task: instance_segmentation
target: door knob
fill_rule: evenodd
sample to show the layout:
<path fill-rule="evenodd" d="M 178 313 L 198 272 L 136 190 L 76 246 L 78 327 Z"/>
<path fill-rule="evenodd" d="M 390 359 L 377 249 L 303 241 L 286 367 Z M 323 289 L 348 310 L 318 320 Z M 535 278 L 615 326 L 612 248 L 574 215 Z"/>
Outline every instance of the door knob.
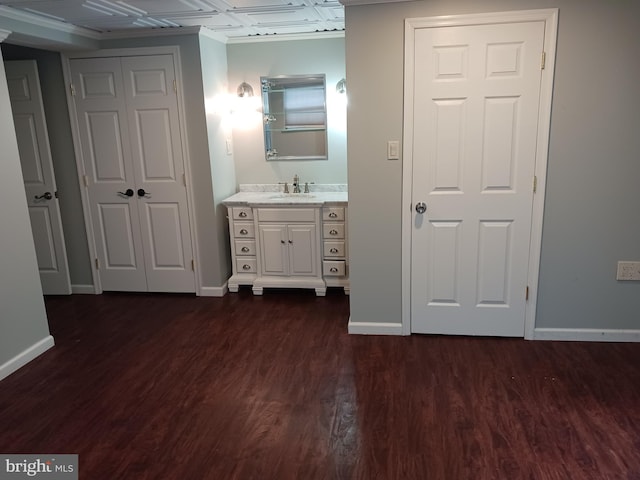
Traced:
<path fill-rule="evenodd" d="M 415 209 L 417 213 L 422 214 L 426 212 L 427 208 L 427 207 L 426 203 L 422 202 L 418 202 L 415 207 Z"/>
<path fill-rule="evenodd" d="M 128 197 L 132 197 L 134 195 L 134 191 L 130 188 L 123 192 L 118 191 L 117 193 Z"/>
<path fill-rule="evenodd" d="M 141 188 L 137 190 L 137 193 L 139 197 L 145 197 L 151 194 L 149 193 L 151 192 L 147 192 L 143 189 Z"/>
<path fill-rule="evenodd" d="M 45 192 L 44 194 L 40 195 L 36 195 L 35 198 L 37 200 L 41 199 L 50 200 L 54 197 L 53 196 L 51 193 L 52 192 Z"/>

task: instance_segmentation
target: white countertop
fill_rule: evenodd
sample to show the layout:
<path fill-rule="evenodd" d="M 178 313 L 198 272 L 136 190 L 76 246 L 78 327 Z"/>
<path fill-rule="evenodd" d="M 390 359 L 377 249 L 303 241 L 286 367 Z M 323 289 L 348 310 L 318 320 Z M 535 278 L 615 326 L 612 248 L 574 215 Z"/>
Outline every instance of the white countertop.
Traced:
<path fill-rule="evenodd" d="M 308 194 L 303 193 L 297 194 L 284 194 L 281 192 L 266 192 L 242 191 L 225 199 L 222 203 L 227 206 L 258 206 L 281 205 L 299 205 L 312 206 L 335 205 L 347 206 L 348 198 L 348 194 L 346 191 L 338 192 L 333 191 L 329 192 L 312 192 Z"/>

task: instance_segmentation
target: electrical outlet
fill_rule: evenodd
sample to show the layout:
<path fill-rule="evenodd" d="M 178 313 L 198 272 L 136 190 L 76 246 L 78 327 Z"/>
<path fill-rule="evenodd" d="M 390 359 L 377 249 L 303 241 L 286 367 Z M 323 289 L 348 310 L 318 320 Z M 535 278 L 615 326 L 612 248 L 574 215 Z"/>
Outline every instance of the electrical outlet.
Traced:
<path fill-rule="evenodd" d="M 617 274 L 616 279 L 623 281 L 640 281 L 640 261 L 619 261 L 617 265 Z"/>

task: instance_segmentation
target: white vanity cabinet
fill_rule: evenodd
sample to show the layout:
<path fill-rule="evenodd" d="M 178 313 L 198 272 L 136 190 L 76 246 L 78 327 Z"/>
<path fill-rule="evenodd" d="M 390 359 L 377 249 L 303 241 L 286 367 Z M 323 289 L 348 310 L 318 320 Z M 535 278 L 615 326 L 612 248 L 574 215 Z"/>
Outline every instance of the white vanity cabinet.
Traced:
<path fill-rule="evenodd" d="M 348 247 L 347 224 L 347 208 L 340 206 L 325 206 L 322 210 L 322 234 L 323 238 L 322 261 L 323 276 L 325 280 L 326 285 L 330 287 L 343 287 L 346 294 L 350 293 L 348 275 Z"/>
<path fill-rule="evenodd" d="M 229 226 L 233 273 L 228 282 L 230 292 L 237 292 L 240 285 L 250 285 L 255 295 L 262 295 L 264 288 L 303 288 L 314 289 L 317 296 L 325 296 L 327 286 L 344 288 L 345 293 L 349 294 L 348 262 L 347 205 L 346 193 L 337 192 L 314 192 L 310 195 L 298 194 L 286 195 L 281 192 L 239 192 L 223 202 L 228 208 Z"/>
<path fill-rule="evenodd" d="M 264 287 L 284 287 L 313 288 L 319 296 L 326 295 L 326 286 L 321 274 L 319 249 L 320 241 L 319 229 L 320 221 L 320 207 L 279 207 L 277 208 L 256 208 L 254 212 L 257 220 L 258 236 L 258 242 L 259 274 L 253 284 L 253 292 L 258 295 L 262 293 Z"/>
<path fill-rule="evenodd" d="M 249 207 L 231 207 L 229 211 L 230 240 L 232 256 L 232 268 L 233 274 L 228 283 L 229 290 L 232 292 L 237 292 L 240 285 L 252 285 L 256 277 L 258 269 L 257 264 L 257 251 L 255 235 L 255 226 L 254 222 L 253 209 Z"/>

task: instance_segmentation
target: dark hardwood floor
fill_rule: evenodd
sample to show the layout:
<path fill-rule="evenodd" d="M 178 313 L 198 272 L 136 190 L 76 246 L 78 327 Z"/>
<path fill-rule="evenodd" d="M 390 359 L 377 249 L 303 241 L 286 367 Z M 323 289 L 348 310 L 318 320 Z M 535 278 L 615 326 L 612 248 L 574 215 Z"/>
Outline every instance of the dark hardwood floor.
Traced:
<path fill-rule="evenodd" d="M 0 453 L 78 453 L 81 480 L 200 479 L 427 479 L 431 480 L 498 479 L 640 479 L 640 344 L 529 342 L 525 340 L 428 336 L 386 337 L 349 336 L 346 332 L 349 312 L 348 297 L 337 291 L 318 299 L 312 293 L 278 291 L 255 297 L 245 290 L 222 298 L 199 298 L 183 295 L 110 294 L 47 298 L 46 303 L 55 347 L 0 383 Z"/>

